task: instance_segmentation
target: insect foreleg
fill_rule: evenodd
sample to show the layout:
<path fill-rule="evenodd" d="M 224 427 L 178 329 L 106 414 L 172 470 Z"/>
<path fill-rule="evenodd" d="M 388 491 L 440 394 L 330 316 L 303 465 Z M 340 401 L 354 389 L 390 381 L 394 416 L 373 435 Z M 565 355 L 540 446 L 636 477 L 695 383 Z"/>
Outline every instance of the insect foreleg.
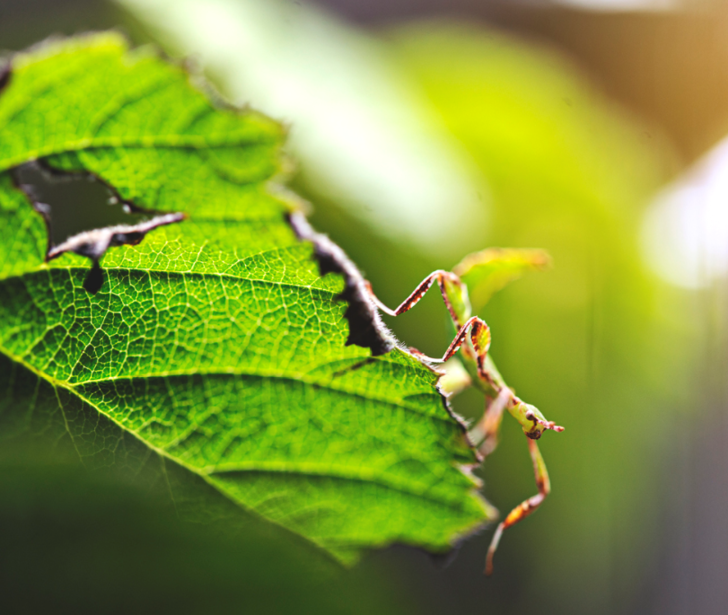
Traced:
<path fill-rule="evenodd" d="M 456 336 L 441 359 L 437 359 L 421 355 L 423 359 L 435 362 L 443 362 L 452 357 L 460 348 L 465 340 L 469 330 L 472 350 L 466 346 L 466 350 L 469 355 L 474 355 L 478 371 L 478 376 L 487 382 L 491 380 L 486 370 L 485 361 L 490 344 L 491 338 L 489 327 L 482 319 L 470 315 L 470 306 L 466 288 L 462 283 L 457 275 L 443 270 L 437 270 L 425 278 L 416 288 L 396 309 L 392 310 L 382 303 L 374 294 L 369 285 L 369 291 L 373 300 L 379 309 L 392 316 L 397 316 L 409 310 L 417 304 L 436 280 L 447 308 L 458 329 Z"/>
<path fill-rule="evenodd" d="M 493 558 L 502 534 L 504 530 L 510 527 L 536 511 L 550 492 L 550 482 L 547 470 L 542 456 L 534 439 L 527 439 L 529 450 L 533 463 L 535 478 L 539 493 L 529 498 L 513 509 L 504 520 L 500 523 L 495 532 L 489 548 L 486 559 L 485 574 L 490 575 L 493 570 Z"/>
<path fill-rule="evenodd" d="M 418 303 L 436 280 L 437 282 L 447 309 L 457 326 L 461 327 L 463 322 L 469 318 L 469 302 L 467 298 L 467 292 L 459 277 L 452 273 L 442 270 L 437 270 L 426 277 L 415 289 L 396 309 L 392 310 L 381 302 L 373 292 L 370 285 L 368 285 L 371 297 L 379 309 L 390 316 L 398 316 L 408 311 Z"/>
<path fill-rule="evenodd" d="M 475 354 L 475 359 L 477 364 L 478 376 L 488 382 L 490 378 L 486 370 L 485 361 L 490 344 L 491 339 L 490 330 L 486 323 L 479 318 L 474 316 L 469 319 L 460 329 L 446 351 L 442 358 L 436 358 L 430 357 L 421 353 L 418 353 L 423 360 L 437 363 L 444 362 L 451 358 L 460 348 L 467 338 L 468 330 L 470 333 L 470 338 Z"/>

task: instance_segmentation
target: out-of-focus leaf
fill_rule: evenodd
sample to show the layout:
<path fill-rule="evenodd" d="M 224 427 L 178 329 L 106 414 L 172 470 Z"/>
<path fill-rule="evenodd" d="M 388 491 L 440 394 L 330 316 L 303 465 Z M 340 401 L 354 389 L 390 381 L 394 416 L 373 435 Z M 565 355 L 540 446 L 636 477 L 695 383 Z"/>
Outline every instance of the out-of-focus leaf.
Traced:
<path fill-rule="evenodd" d="M 243 612 L 282 615 L 293 613 L 387 615 L 418 612 L 395 599 L 397 585 L 366 565 L 354 571 L 342 569 L 326 557 L 321 557 L 262 519 L 250 518 L 246 526 L 235 530 L 181 523 L 170 505 L 125 480 L 86 471 L 82 468 L 24 458 L 22 464 L 0 462 L 0 568 L 0 605 L 3 613 L 59 613 L 124 615 L 131 612 L 142 615 L 165 615 L 179 613 L 239 614 Z"/>
<path fill-rule="evenodd" d="M 286 217 L 296 218 L 298 231 L 306 228 L 300 214 L 271 182 L 279 172 L 283 128 L 259 113 L 214 107 L 182 69 L 169 65 L 148 49 L 129 52 L 118 34 L 102 34 L 53 43 L 14 58 L 8 84 L 0 95 L 0 431 L 6 451 L 17 439 L 50 441 L 50 446 L 75 452 L 87 465 L 122 467 L 168 493 L 181 515 L 202 520 L 252 513 L 304 537 L 340 559 L 351 563 L 362 548 L 398 541 L 441 552 L 487 519 L 486 506 L 475 492 L 476 481 L 462 467 L 476 461 L 463 436 L 463 426 L 449 412 L 435 386 L 437 374 L 397 346 L 360 296 L 358 307 L 379 356 L 346 340 L 363 334 L 345 320 L 344 275 L 318 273 L 310 241 L 300 241 Z M 57 171 L 94 174 L 128 202 L 147 210 L 184 213 L 188 220 L 152 231 L 139 247 L 112 248 L 103 260 L 105 281 L 96 295 L 82 288 L 89 261 L 71 253 L 45 264 L 46 239 L 42 220 L 12 182 L 13 166 L 40 158 Z M 333 246 L 304 231 L 327 267 L 345 272 L 348 285 L 359 283 L 358 273 Z"/>
<path fill-rule="evenodd" d="M 529 271 L 543 270 L 552 263 L 547 253 L 542 250 L 532 249 L 512 249 L 490 248 L 479 252 L 471 254 L 464 258 L 453 270 L 467 285 L 473 310 L 477 312 L 488 302 L 493 295 L 511 282 L 517 280 Z"/>

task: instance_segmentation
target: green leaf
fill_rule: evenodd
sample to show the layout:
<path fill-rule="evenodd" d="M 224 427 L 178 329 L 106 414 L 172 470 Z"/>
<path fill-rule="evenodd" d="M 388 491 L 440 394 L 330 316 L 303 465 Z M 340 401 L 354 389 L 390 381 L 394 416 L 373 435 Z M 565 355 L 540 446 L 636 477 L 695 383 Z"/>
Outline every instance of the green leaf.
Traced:
<path fill-rule="evenodd" d="M 485 521 L 490 512 L 467 468 L 476 461 L 462 427 L 436 388 L 438 374 L 396 344 L 370 306 L 357 271 L 336 246 L 309 230 L 294 201 L 275 182 L 281 171 L 282 127 L 259 113 L 213 106 L 182 68 L 168 64 L 147 48 L 129 52 L 120 35 L 102 34 L 55 42 L 14 58 L 9 81 L 0 94 L 0 388 L 0 451 L 31 450 L 78 456 L 87 466 L 113 466 L 168 494 L 181 516 L 200 521 L 239 522 L 251 513 L 302 536 L 348 563 L 364 548 L 398 541 L 441 552 Z M 13 167 L 39 158 L 57 171 L 92 173 L 125 200 L 149 211 L 184 213 L 186 220 L 152 230 L 138 246 L 112 247 L 103 257 L 104 282 L 96 294 L 84 290 L 89 260 L 69 252 L 45 264 L 48 240 L 42 219 L 14 183 Z M 329 274 L 320 275 L 313 251 Z"/>
<path fill-rule="evenodd" d="M 470 297 L 474 311 L 479 311 L 490 299 L 497 292 L 513 281 L 518 279 L 528 272 L 542 270 L 548 268 L 552 261 L 545 251 L 536 249 L 490 248 L 467 256 L 452 269 L 459 276 L 469 289 Z"/>

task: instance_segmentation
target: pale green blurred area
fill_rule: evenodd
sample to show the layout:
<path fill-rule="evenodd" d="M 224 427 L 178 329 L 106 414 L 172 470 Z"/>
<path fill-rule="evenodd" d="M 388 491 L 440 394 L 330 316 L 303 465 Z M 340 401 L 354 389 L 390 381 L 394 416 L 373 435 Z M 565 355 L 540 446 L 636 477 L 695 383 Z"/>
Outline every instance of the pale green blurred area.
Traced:
<path fill-rule="evenodd" d="M 513 613 L 638 613 L 646 585 L 656 586 L 666 519 L 679 503 L 669 497 L 669 470 L 682 427 L 702 412 L 693 392 L 698 383 L 700 342 L 691 295 L 664 285 L 642 262 L 639 243 L 641 216 L 653 195 L 677 170 L 677 156 L 665 135 L 608 99 L 571 60 L 543 46 L 482 25 L 446 20 L 401 24 L 365 34 L 304 2 L 123 0 L 136 16 L 113 12 L 112 22 L 123 24 L 136 41 L 159 40 L 170 53 L 193 56 L 222 91 L 292 124 L 291 152 L 299 167 L 292 186 L 313 203 L 312 223 L 339 243 L 366 273 L 380 299 L 396 306 L 430 270 L 452 267 L 467 252 L 489 246 L 545 248 L 554 259 L 551 271 L 530 274 L 498 294 L 482 312 L 493 332 L 492 352 L 504 377 L 522 397 L 567 429 L 563 434 L 546 433 L 540 442 L 554 490 L 538 513 L 504 534 L 492 580 L 481 577 L 490 530 L 467 541 L 446 570 L 434 565 L 423 553 L 398 547 L 372 554 L 353 570 L 315 584 L 316 566 L 292 583 L 302 546 L 292 544 L 290 557 L 273 550 L 281 560 L 280 592 L 293 591 L 300 595 L 299 611 L 284 601 L 259 603 L 258 612 L 311 612 L 318 592 L 338 591 L 320 612 Z M 516 423 L 506 416 L 501 445 L 482 470 L 486 497 L 504 513 L 536 491 L 525 441 Z M 445 310 L 435 292 L 399 319 L 386 319 L 402 341 L 432 355 L 441 354 L 450 340 Z M 453 401 L 457 411 L 472 419 L 482 412 L 482 399 L 470 390 Z M 265 558 L 263 546 L 254 541 L 250 557 Z M 651 602 L 641 612 L 660 612 Z M 246 562 L 236 569 L 244 579 Z"/>
<path fill-rule="evenodd" d="M 485 225 L 486 214 L 471 186 L 475 173 L 470 161 L 437 120 L 436 110 L 427 104 L 402 70 L 389 60 L 387 48 L 370 35 L 342 27 L 334 18 L 310 5 L 282 0 L 120 0 L 119 4 L 130 9 L 168 49 L 178 55 L 191 56 L 233 102 L 258 107 L 290 126 L 289 145 L 299 165 L 299 178 L 318 196 L 337 203 L 391 241 L 407 241 L 420 248 L 458 256 L 449 237 L 456 232 L 471 249 L 478 248 L 478 239 L 467 221 L 475 220 L 475 228 Z"/>

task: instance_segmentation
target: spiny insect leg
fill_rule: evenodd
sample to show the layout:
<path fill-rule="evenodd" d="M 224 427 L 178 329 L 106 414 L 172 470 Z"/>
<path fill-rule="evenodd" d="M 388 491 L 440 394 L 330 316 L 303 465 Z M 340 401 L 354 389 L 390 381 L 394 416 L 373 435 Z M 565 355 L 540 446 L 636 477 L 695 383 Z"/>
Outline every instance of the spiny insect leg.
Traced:
<path fill-rule="evenodd" d="M 435 358 L 419 353 L 422 358 L 427 361 L 438 363 L 444 362 L 451 358 L 460 348 L 467 338 L 468 330 L 470 333 L 470 337 L 476 356 L 476 360 L 479 376 L 488 382 L 490 380 L 485 367 L 485 360 L 490 344 L 490 330 L 486 323 L 481 319 L 475 316 L 467 320 L 458 332 L 448 348 L 442 358 Z"/>
<path fill-rule="evenodd" d="M 449 272 L 442 270 L 437 270 L 426 277 L 415 289 L 396 309 L 392 310 L 381 302 L 372 291 L 371 286 L 367 281 L 368 287 L 371 297 L 379 309 L 390 316 L 398 316 L 412 309 L 422 298 L 427 292 L 435 281 L 437 281 L 449 312 L 459 327 L 459 323 L 447 296 L 445 286 L 446 280 L 458 285 L 462 284 L 457 276 Z"/>
<path fill-rule="evenodd" d="M 479 376 L 486 381 L 490 381 L 485 365 L 485 361 L 490 344 L 491 338 L 489 327 L 483 320 L 477 317 L 464 318 L 470 310 L 466 300 L 467 294 L 458 276 L 452 273 L 441 270 L 437 270 L 425 278 L 408 297 L 394 310 L 390 309 L 379 300 L 368 284 L 368 289 L 373 300 L 379 309 L 392 316 L 397 316 L 409 310 L 416 305 L 436 280 L 446 306 L 452 318 L 459 330 L 442 359 L 437 359 L 421 355 L 423 359 L 435 362 L 443 362 L 453 356 L 462 345 L 469 330 L 473 349 L 466 348 L 470 356 L 474 350 Z M 448 294 L 448 284 L 451 291 L 455 289 L 460 303 L 466 302 L 456 309 Z"/>
<path fill-rule="evenodd" d="M 535 440 L 527 439 L 529 450 L 533 463 L 535 477 L 538 489 L 538 494 L 529 498 L 513 509 L 504 520 L 500 523 L 495 532 L 489 548 L 486 559 L 485 574 L 489 576 L 493 570 L 493 558 L 503 531 L 535 512 L 550 492 L 550 481 L 544 461 Z"/>

